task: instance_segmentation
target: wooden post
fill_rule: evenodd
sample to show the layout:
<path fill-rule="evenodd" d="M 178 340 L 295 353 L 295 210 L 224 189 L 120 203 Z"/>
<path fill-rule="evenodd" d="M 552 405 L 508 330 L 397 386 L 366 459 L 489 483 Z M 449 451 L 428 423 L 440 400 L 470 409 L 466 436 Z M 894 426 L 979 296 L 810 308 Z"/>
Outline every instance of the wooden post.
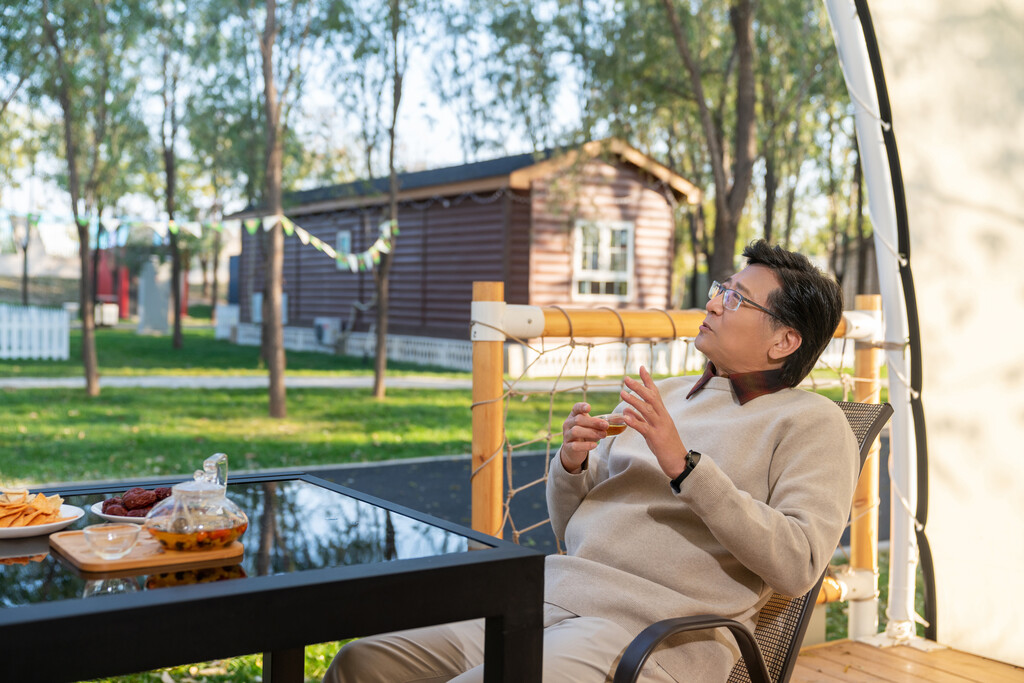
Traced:
<path fill-rule="evenodd" d="M 878 569 L 878 525 L 879 461 L 880 441 L 876 438 L 865 461 L 855 492 L 851 516 L 850 541 L 850 569 L 871 571 L 877 579 Z M 864 403 L 880 403 L 880 369 L 884 352 L 870 343 L 856 342 L 855 348 L 854 374 L 856 378 L 854 400 Z M 863 618 L 872 620 L 874 624 L 854 624 L 854 610 L 850 609 L 851 621 L 849 629 L 852 638 L 856 629 L 864 631 L 861 635 L 873 635 L 877 627 L 877 596 L 870 607 L 865 610 Z M 855 300 L 855 309 L 865 311 L 881 311 L 882 301 L 880 295 L 858 295 Z"/>
<path fill-rule="evenodd" d="M 503 407 L 502 402 L 503 352 L 504 342 L 499 340 L 478 341 L 474 339 L 472 343 L 472 402 L 472 465 L 474 474 L 471 481 L 472 501 L 471 517 L 473 530 L 500 537 L 503 515 L 503 462 L 501 450 L 503 443 Z M 473 302 L 504 302 L 504 282 L 473 282 Z"/>

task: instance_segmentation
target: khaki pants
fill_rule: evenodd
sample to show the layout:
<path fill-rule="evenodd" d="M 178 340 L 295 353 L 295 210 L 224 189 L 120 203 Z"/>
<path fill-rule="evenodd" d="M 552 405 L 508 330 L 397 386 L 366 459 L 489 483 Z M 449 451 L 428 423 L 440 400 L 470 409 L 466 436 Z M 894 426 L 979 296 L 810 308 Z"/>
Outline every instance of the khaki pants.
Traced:
<path fill-rule="evenodd" d="M 324 683 L 482 683 L 483 675 L 485 621 L 478 619 L 468 621 L 379 635 L 352 641 L 337 653 L 324 679 Z M 577 616 L 553 605 L 544 604 L 543 683 L 601 683 L 611 681 L 620 656 L 632 639 L 629 633 L 613 622 L 603 619 Z M 677 683 L 659 665 L 648 659 L 640 679 L 646 683 Z"/>

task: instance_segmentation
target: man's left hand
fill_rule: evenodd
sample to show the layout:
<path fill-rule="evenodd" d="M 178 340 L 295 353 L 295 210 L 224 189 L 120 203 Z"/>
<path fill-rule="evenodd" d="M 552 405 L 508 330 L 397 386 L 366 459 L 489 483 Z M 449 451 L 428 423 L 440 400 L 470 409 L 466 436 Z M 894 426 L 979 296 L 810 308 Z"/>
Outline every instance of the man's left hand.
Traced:
<path fill-rule="evenodd" d="M 628 390 L 623 390 L 620 394 L 622 399 L 631 407 L 624 411 L 626 424 L 641 434 L 656 457 L 662 469 L 670 479 L 676 478 L 685 468 L 686 449 L 681 439 L 676 425 L 665 406 L 658 389 L 646 368 L 641 366 L 639 373 L 640 381 L 626 376 L 624 382 Z"/>

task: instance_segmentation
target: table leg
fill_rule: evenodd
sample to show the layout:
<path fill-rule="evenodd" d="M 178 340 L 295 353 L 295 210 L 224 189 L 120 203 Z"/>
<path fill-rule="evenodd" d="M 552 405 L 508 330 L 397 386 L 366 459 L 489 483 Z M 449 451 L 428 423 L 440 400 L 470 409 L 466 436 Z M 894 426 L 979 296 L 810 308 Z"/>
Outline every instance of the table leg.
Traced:
<path fill-rule="evenodd" d="M 513 629 L 505 628 L 506 620 L 501 617 L 491 617 L 486 619 L 484 665 L 484 683 L 540 683 L 542 671 L 543 623 L 540 613 L 530 627 L 523 626 Z"/>
<path fill-rule="evenodd" d="M 303 683 L 304 677 L 304 647 L 295 648 L 264 653 L 263 664 L 263 683 Z"/>

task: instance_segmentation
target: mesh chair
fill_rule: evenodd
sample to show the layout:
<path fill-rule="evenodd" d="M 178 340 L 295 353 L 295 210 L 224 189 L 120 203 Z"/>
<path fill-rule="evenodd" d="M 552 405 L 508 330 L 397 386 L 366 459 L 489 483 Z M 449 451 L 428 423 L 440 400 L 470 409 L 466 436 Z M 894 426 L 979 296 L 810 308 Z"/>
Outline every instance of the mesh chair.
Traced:
<path fill-rule="evenodd" d="M 790 597 L 774 593 L 759 612 L 753 634 L 740 622 L 713 615 L 704 615 L 666 619 L 653 624 L 640 633 L 626 649 L 616 670 L 613 683 L 628 683 L 636 681 L 644 664 L 656 647 L 668 637 L 682 632 L 712 628 L 728 628 L 735 638 L 742 655 L 730 673 L 727 683 L 784 683 L 790 679 L 821 585 L 824 573 L 809 592 L 799 597 Z M 837 401 L 848 420 L 858 441 L 862 466 L 875 439 L 894 411 L 889 404 L 867 404 Z"/>

